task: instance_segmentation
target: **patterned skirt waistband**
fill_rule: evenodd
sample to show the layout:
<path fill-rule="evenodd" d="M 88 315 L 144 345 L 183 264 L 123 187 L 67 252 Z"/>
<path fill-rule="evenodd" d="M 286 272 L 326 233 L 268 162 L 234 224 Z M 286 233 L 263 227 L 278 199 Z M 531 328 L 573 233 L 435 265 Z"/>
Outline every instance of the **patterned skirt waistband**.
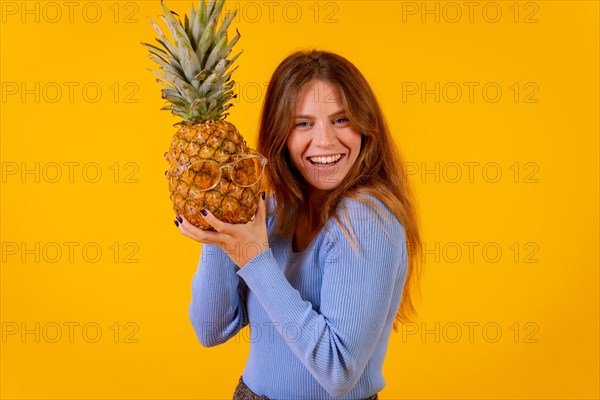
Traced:
<path fill-rule="evenodd" d="M 269 398 L 263 395 L 259 395 L 253 392 L 247 387 L 243 381 L 241 376 L 233 396 L 233 400 L 269 400 Z M 378 395 L 375 394 L 364 400 L 378 400 Z"/>

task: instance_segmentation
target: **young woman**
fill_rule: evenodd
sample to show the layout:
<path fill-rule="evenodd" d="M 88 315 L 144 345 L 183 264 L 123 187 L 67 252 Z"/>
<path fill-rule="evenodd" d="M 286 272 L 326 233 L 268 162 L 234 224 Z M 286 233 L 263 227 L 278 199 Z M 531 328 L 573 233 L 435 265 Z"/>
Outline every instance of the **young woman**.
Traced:
<path fill-rule="evenodd" d="M 385 384 L 382 367 L 392 326 L 414 315 L 413 297 L 419 275 L 418 262 L 420 240 L 414 200 L 405 178 L 402 162 L 372 90 L 358 69 L 342 56 L 323 51 L 308 51 L 291 54 L 276 69 L 268 87 L 262 113 L 257 150 L 270 161 L 265 172 L 270 190 L 268 198 L 262 193 L 255 219 L 249 225 L 224 224 L 204 209 L 201 214 L 217 231 L 198 229 L 179 216 L 178 227 L 183 234 L 203 243 L 201 260 L 194 278 L 189 315 L 200 342 L 206 346 L 218 345 L 233 337 L 245 325 L 250 324 L 251 351 L 233 399 L 330 399 L 374 399 Z"/>

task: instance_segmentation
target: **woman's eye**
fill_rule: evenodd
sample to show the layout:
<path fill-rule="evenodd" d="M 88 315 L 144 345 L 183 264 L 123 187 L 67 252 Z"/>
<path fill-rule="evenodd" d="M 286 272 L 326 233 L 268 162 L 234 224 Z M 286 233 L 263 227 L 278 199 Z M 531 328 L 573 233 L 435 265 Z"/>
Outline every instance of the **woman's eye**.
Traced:
<path fill-rule="evenodd" d="M 296 127 L 306 127 L 310 126 L 310 123 L 306 121 L 301 121 L 303 122 L 298 122 L 296 123 Z"/>
<path fill-rule="evenodd" d="M 339 117 L 334 120 L 334 123 L 339 124 L 345 124 L 349 122 L 349 119 L 345 117 Z"/>

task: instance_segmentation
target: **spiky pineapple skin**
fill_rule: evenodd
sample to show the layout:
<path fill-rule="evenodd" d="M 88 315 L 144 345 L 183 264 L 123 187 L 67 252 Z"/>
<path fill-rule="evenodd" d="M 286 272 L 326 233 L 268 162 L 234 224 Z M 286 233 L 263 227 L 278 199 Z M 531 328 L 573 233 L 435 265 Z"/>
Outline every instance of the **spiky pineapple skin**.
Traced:
<path fill-rule="evenodd" d="M 186 165 L 199 160 L 213 160 L 219 165 L 233 162 L 236 155 L 248 154 L 248 147 L 236 127 L 224 120 L 235 96 L 234 92 L 235 82 L 230 78 L 237 67 L 231 68 L 241 51 L 230 58 L 233 47 L 240 38 L 239 32 L 229 41 L 227 31 L 234 19 L 237 11 L 229 12 L 220 20 L 226 0 L 200 1 L 196 10 L 193 5 L 189 13 L 180 18 L 161 1 L 162 14 L 160 18 L 167 26 L 171 41 L 154 21 L 149 20 L 157 35 L 156 39 L 160 47 L 147 43 L 143 43 L 149 50 L 149 57 L 160 66 L 160 71 L 150 70 L 159 77 L 158 82 L 163 86 L 162 97 L 169 103 L 162 108 L 181 118 L 180 128 L 174 136 L 168 153 L 170 165 L 167 175 L 169 182 L 170 195 L 175 213 L 184 217 L 194 225 L 206 229 L 214 229 L 202 218 L 201 209 L 206 208 L 222 221 L 230 223 L 247 223 L 254 217 L 258 204 L 258 196 L 261 189 L 259 179 L 260 170 L 253 160 L 242 161 L 235 170 L 236 181 L 242 186 L 232 183 L 228 168 L 222 168 L 223 176 L 215 187 L 206 191 L 199 190 L 210 186 L 207 170 L 194 172 L 194 167 L 187 169 Z M 248 187 L 253 181 L 258 183 Z"/>
<path fill-rule="evenodd" d="M 219 165 L 232 161 L 236 155 L 248 154 L 249 150 L 244 139 L 234 125 L 224 120 L 215 120 L 192 125 L 182 125 L 174 135 L 169 150 L 170 157 L 168 174 L 170 196 L 175 214 L 185 217 L 192 224 L 202 229 L 215 230 L 205 221 L 200 212 L 203 208 L 209 210 L 220 220 L 227 223 L 240 224 L 250 222 L 255 215 L 258 205 L 258 197 L 261 188 L 259 184 L 249 187 L 241 187 L 232 183 L 229 174 L 224 170 L 220 181 L 216 187 L 207 191 L 200 191 L 198 185 L 194 183 L 198 176 L 192 172 L 180 167 L 199 160 L 215 160 Z"/>

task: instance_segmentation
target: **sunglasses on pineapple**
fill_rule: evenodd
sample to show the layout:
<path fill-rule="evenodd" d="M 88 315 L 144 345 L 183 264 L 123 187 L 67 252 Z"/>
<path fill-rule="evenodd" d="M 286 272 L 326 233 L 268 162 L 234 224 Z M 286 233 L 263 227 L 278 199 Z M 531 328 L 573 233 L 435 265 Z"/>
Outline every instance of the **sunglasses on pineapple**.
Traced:
<path fill-rule="evenodd" d="M 240 187 L 250 187 L 255 185 L 260 182 L 266 165 L 268 161 L 265 157 L 258 153 L 251 150 L 252 154 L 233 155 L 234 161 L 226 163 L 219 163 L 215 160 L 205 159 L 196 160 L 183 164 L 179 164 L 169 152 L 167 157 L 176 165 L 181 175 L 180 179 L 189 180 L 199 191 L 207 191 L 215 188 L 219 183 L 223 176 L 223 170 L 226 170 L 231 182 Z"/>

